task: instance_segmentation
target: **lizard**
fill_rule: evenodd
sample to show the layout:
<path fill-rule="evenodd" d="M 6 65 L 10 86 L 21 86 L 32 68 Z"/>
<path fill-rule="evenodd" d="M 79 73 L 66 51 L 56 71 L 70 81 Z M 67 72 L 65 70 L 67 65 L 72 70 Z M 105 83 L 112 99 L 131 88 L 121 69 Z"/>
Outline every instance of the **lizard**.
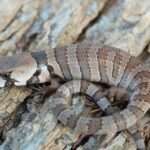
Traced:
<path fill-rule="evenodd" d="M 70 46 L 59 47 L 41 51 L 28 53 L 28 52 L 11 56 L 0 56 L 0 87 L 4 87 L 11 83 L 17 86 L 21 86 L 30 83 L 42 83 L 47 82 L 51 80 L 51 76 L 57 76 L 61 78 L 66 81 L 75 80 L 73 79 L 92 81 L 90 82 L 104 83 L 110 85 L 119 87 L 124 88 L 128 91 L 129 95 L 130 102 L 125 109 L 121 111 L 111 115 L 105 117 L 93 119 L 89 118 L 80 118 L 77 124 L 78 127 L 87 126 L 88 124 L 88 128 L 85 127 L 87 133 L 91 132 L 95 132 L 96 127 L 99 127 L 99 134 L 105 130 L 110 130 L 106 127 L 113 122 L 113 125 L 117 132 L 127 129 L 133 126 L 139 120 L 143 117 L 150 107 L 150 68 L 142 63 L 140 60 L 119 49 L 99 44 L 95 44 L 90 42 L 88 43 L 71 44 Z"/>

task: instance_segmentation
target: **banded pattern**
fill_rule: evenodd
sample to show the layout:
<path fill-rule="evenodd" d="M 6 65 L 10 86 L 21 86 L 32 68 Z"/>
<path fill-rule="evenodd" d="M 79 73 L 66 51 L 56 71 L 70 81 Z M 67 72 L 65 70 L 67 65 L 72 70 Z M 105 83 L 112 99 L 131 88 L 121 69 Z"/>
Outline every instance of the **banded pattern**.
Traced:
<path fill-rule="evenodd" d="M 59 75 L 61 78 L 64 78 L 64 76 L 60 66 L 58 62 L 58 57 L 56 57 L 56 50 L 54 49 L 50 49 L 50 51 L 46 52 L 45 52 L 47 56 L 47 59 L 49 66 L 52 66 L 54 70 L 55 74 Z"/>
<path fill-rule="evenodd" d="M 62 55 L 56 53 L 56 57 L 62 64 L 58 63 L 61 67 L 66 80 L 77 79 L 82 79 L 90 81 L 99 82 L 121 87 L 128 89 L 131 93 L 130 101 L 136 101 L 136 103 L 129 104 L 127 108 L 121 112 L 113 116 L 118 125 L 118 129 L 121 130 L 128 128 L 131 126 L 147 112 L 150 107 L 149 97 L 150 87 L 149 89 L 150 77 L 150 69 L 142 64 L 140 61 L 126 53 L 117 49 L 109 47 L 89 44 L 86 45 L 82 44 L 78 44 L 76 45 L 72 45 L 58 50 Z M 80 74 L 76 75 L 77 72 L 80 72 Z M 74 70 L 75 74 L 70 70 Z M 74 60 L 73 57 L 77 57 Z M 139 107 L 135 105 L 141 106 Z M 66 59 L 65 55 L 66 53 Z"/>
<path fill-rule="evenodd" d="M 102 92 L 102 89 L 99 85 L 99 87 L 90 82 L 83 80 L 73 80 L 71 81 L 66 83 L 59 87 L 54 96 L 49 99 L 50 102 L 51 100 L 51 106 L 53 109 L 54 110 L 62 110 L 58 113 L 57 114 L 56 118 L 64 124 L 64 125 L 68 125 L 73 128 L 74 128 L 77 121 L 78 121 L 79 115 L 77 116 L 74 111 L 69 105 L 73 95 L 78 93 L 82 93 L 91 97 L 93 99 L 90 99 L 100 107 L 106 114 L 110 114 L 110 112 L 115 111 L 111 104 L 105 96 L 106 96 L 106 92 Z M 143 149 L 145 145 L 143 139 L 138 131 L 134 129 L 134 133 L 131 129 L 127 130 L 132 134 L 138 149 Z M 94 130 L 99 130 L 103 131 L 103 129 L 106 129 L 105 124 L 105 118 L 101 119 L 102 118 L 91 118 L 91 121 L 95 122 L 95 119 L 99 120 L 101 126 L 94 125 L 95 127 L 97 126 L 98 128 Z M 107 133 L 108 133 L 107 137 L 107 141 L 109 141 L 115 134 L 118 130 L 119 129 L 113 128 L 111 132 L 110 133 L 110 128 L 107 128 Z M 117 127 L 118 126 L 113 119 L 115 119 L 113 117 L 109 117 L 108 124 L 109 124 L 113 127 Z M 79 128 L 75 130 L 83 130 L 79 125 Z M 59 100 L 61 105 L 57 105 L 58 103 Z M 64 108 L 63 112 L 62 109 L 62 108 Z M 88 124 L 85 126 L 89 126 Z M 114 134 L 111 133 L 114 132 Z M 66 102 L 64 103 L 61 102 Z M 125 131 L 124 134 L 126 133 Z M 60 98 L 61 96 L 61 100 Z"/>
<path fill-rule="evenodd" d="M 45 51 L 41 52 L 41 57 L 39 57 L 39 54 L 34 53 L 29 53 L 20 55 L 16 55 L 11 57 L 0 57 L 0 87 L 3 87 L 7 85 L 8 81 L 18 86 L 22 85 L 26 85 L 32 79 L 37 78 L 42 82 L 46 82 L 51 79 L 47 77 L 49 76 L 48 71 L 50 71 L 50 75 L 54 74 L 58 76 L 67 81 L 72 80 L 85 80 L 93 82 L 99 82 L 115 86 L 121 87 L 127 89 L 130 94 L 130 101 L 127 108 L 118 113 L 102 118 L 102 122 L 96 119 L 94 126 L 98 126 L 102 124 L 106 127 L 108 123 L 111 123 L 115 122 L 116 127 L 118 131 L 120 131 L 129 128 L 134 125 L 137 121 L 141 119 L 144 115 L 150 108 L 150 68 L 143 64 L 136 58 L 129 55 L 129 54 L 118 49 L 96 44 L 90 43 L 82 43 L 76 44 L 59 48 L 50 49 L 49 51 Z M 95 88 L 93 86 L 89 86 L 85 83 L 77 85 L 83 88 L 80 90 L 93 96 L 99 97 L 99 93 L 96 94 Z M 103 104 L 98 101 L 97 103 L 104 108 L 104 105 L 109 105 L 104 102 Z M 62 102 L 65 104 L 61 109 L 61 111 L 67 107 L 67 102 Z M 91 119 L 82 119 L 92 125 Z M 55 111 L 59 112 L 59 106 Z M 57 106 L 61 105 L 59 100 Z M 51 67 L 52 71 L 47 68 Z M 109 122 L 110 120 L 114 122 Z"/>
<path fill-rule="evenodd" d="M 82 76 L 79 63 L 77 57 L 77 51 L 76 53 L 77 48 L 76 45 L 72 45 L 74 46 L 70 47 L 70 50 L 69 48 L 65 48 L 67 49 L 67 57 L 68 61 L 67 59 L 68 64 L 71 74 L 72 78 L 81 78 Z"/>

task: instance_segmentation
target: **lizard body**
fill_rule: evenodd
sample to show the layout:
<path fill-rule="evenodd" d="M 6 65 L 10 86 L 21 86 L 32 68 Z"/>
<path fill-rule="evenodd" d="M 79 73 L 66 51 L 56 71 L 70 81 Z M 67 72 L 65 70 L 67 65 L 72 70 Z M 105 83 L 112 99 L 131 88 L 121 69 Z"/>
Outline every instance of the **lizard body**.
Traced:
<path fill-rule="evenodd" d="M 71 129 L 75 128 L 75 130 L 80 130 L 85 136 L 87 132 L 85 130 L 87 127 L 89 131 L 95 133 L 91 130 L 97 130 L 95 131 L 106 129 L 103 133 L 107 136 L 103 144 L 102 142 L 101 145 L 104 145 L 110 141 L 116 134 L 118 130 L 117 130 L 115 122 L 112 118 L 108 120 L 107 128 L 105 123 L 103 124 L 105 121 L 106 117 L 102 117 L 101 119 L 97 118 L 90 118 L 91 122 L 95 122 L 94 126 L 90 125 L 89 123 L 85 124 L 86 120 L 86 117 L 82 117 L 80 113 L 76 113 L 76 111 L 70 106 L 72 98 L 73 94 L 84 94 L 90 97 L 93 102 L 98 105 L 98 107 L 102 110 L 108 115 L 112 114 L 117 113 L 115 108 L 111 106 L 111 104 L 107 97 L 108 92 L 103 91 L 103 89 L 101 86 L 97 86 L 94 84 L 88 81 L 84 80 L 73 80 L 66 83 L 59 87 L 55 93 L 49 100 L 51 109 L 52 109 L 56 117 L 59 121 L 65 125 L 68 125 Z M 144 140 L 143 139 L 140 132 L 138 130 L 138 124 L 131 127 L 127 130 L 126 131 L 128 132 L 123 132 L 120 134 L 126 134 L 124 135 L 129 136 L 128 134 L 132 135 L 136 144 L 137 149 L 142 150 L 146 149 L 145 148 Z M 85 119 L 84 126 L 85 127 L 81 126 L 76 127 L 76 121 L 77 123 L 80 117 L 84 118 Z"/>
<path fill-rule="evenodd" d="M 118 132 L 129 128 L 133 126 L 139 120 L 143 117 L 145 113 L 149 110 L 150 106 L 150 69 L 145 65 L 143 65 L 141 61 L 125 52 L 115 48 L 99 45 L 91 43 L 86 44 L 82 43 L 83 44 L 75 44 L 59 48 L 50 49 L 49 51 L 45 51 L 30 53 L 26 53 L 8 57 L 0 57 L 0 86 L 4 88 L 8 82 L 7 78 L 9 78 L 9 82 L 14 83 L 16 85 L 25 85 L 29 82 L 34 83 L 41 83 L 49 81 L 51 75 L 56 75 L 60 77 L 66 81 L 75 80 L 85 80 L 94 82 L 103 83 L 124 88 L 129 91 L 129 99 L 130 101 L 126 109 L 114 114 L 105 117 L 101 119 L 105 127 L 108 123 L 112 122 Z M 95 119 L 95 121 L 89 119 L 81 118 L 78 124 L 80 127 L 80 122 L 87 122 L 85 124 L 100 125 L 100 119 Z M 96 123 L 91 123 L 91 121 L 94 122 Z M 6 79 L 5 75 L 7 75 Z"/>

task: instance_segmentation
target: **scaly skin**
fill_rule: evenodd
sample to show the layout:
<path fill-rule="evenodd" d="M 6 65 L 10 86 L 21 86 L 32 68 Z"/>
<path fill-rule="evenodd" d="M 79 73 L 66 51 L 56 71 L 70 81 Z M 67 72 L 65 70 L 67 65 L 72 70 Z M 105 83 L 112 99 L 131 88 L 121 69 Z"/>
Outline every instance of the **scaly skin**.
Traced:
<path fill-rule="evenodd" d="M 85 126 L 76 126 L 76 124 L 80 118 L 87 120 L 89 118 L 83 117 L 79 114 L 75 113 L 77 112 L 68 104 L 71 104 L 72 96 L 75 94 L 84 94 L 90 97 L 92 101 L 98 105 L 106 114 L 110 114 L 110 112 L 115 113 L 115 109 L 111 106 L 111 104 L 107 98 L 104 96 L 107 96 L 107 92 L 103 92 L 102 88 L 97 86 L 92 83 L 85 80 L 73 80 L 64 84 L 58 88 L 56 92 L 49 100 L 51 108 L 53 111 L 58 120 L 62 122 L 65 125 L 67 125 L 73 129 L 75 128 L 75 131 L 77 131 L 77 133 L 83 133 L 83 137 L 87 135 L 85 134 L 90 134 L 84 129 L 87 128 L 91 125 L 89 124 L 85 124 L 85 122 L 83 122 Z M 116 134 L 117 133 L 115 121 L 110 119 L 108 123 L 112 126 L 107 126 L 107 131 L 106 129 L 106 125 L 101 123 L 102 124 L 96 125 L 96 123 L 93 129 L 94 131 L 99 130 L 104 133 L 107 137 L 101 145 L 104 145 L 108 143 Z M 129 136 L 128 133 L 130 133 L 134 139 L 138 149 L 144 150 L 145 148 L 144 141 L 139 132 L 136 126 L 129 128 L 128 132 L 123 132 L 122 134 Z M 104 122 L 104 117 L 102 118 L 91 118 L 90 117 L 91 121 L 95 122 L 95 120 L 99 120 L 100 122 Z M 90 133 L 93 128 L 89 128 Z M 134 130 L 131 129 L 135 128 L 134 129 Z"/>
<path fill-rule="evenodd" d="M 112 117 L 115 121 L 117 130 L 120 131 L 124 129 L 130 128 L 132 126 L 149 110 L 150 106 L 149 98 L 150 88 L 149 84 L 150 82 L 150 69 L 142 64 L 139 60 L 131 56 L 124 52 L 114 48 L 105 47 L 101 47 L 97 45 L 87 44 L 88 45 L 80 44 L 61 48 L 57 48 L 52 50 L 48 53 L 48 64 L 51 65 L 55 73 L 66 80 L 66 81 L 74 79 L 82 79 L 90 81 L 99 82 L 105 83 L 110 85 L 122 87 L 126 89 L 131 93 L 129 98 L 130 102 L 125 110 L 111 116 L 105 117 L 105 122 L 109 121 Z"/>
<path fill-rule="evenodd" d="M 150 106 L 150 70 L 147 66 L 142 64 L 137 58 L 131 56 L 127 53 L 122 51 L 115 48 L 105 46 L 101 45 L 97 45 L 92 43 L 83 43 L 81 44 L 76 44 L 64 47 L 52 49 L 46 51 L 28 54 L 23 54 L 18 56 L 6 57 L 0 57 L 0 72 L 2 75 L 0 78 L 0 86 L 3 87 L 7 85 L 8 80 L 3 75 L 7 74 L 9 81 L 17 85 L 25 85 L 28 83 L 41 83 L 46 82 L 50 80 L 50 75 L 56 75 L 67 81 L 72 80 L 85 80 L 94 82 L 103 83 L 124 88 L 128 91 L 130 95 L 129 99 L 130 101 L 127 107 L 123 110 L 119 112 L 106 117 L 102 117 L 101 119 L 81 118 L 79 120 L 77 126 L 88 125 L 90 126 L 84 128 L 89 132 L 89 128 L 94 129 L 90 131 L 96 132 L 94 126 L 101 126 L 106 128 L 98 131 L 99 135 L 110 127 L 109 124 L 113 124 L 116 131 L 121 131 L 129 128 L 133 126 L 139 120 L 143 117 L 145 113 L 149 110 Z M 40 73 L 36 73 L 40 71 Z"/>

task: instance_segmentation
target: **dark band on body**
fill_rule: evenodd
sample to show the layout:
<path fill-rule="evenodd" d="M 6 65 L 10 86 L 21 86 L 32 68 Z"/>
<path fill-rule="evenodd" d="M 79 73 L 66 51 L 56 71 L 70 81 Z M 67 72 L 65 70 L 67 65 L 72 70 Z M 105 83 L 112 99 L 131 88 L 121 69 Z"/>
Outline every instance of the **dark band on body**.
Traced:
<path fill-rule="evenodd" d="M 38 64 L 47 64 L 48 63 L 47 58 L 47 54 L 43 51 L 39 51 L 37 52 L 33 52 L 31 53 L 32 57 L 36 60 Z"/>
<path fill-rule="evenodd" d="M 132 73 L 133 69 L 134 71 L 136 67 L 137 68 L 140 64 L 141 66 L 141 61 L 138 61 L 135 57 L 131 56 L 127 64 L 123 75 L 120 81 L 119 85 L 120 87 L 124 87 L 124 83 L 129 82 L 125 80 L 129 78 L 127 77 Z"/>
<path fill-rule="evenodd" d="M 80 66 L 81 73 L 82 77 L 82 79 L 89 80 L 91 79 L 91 75 L 89 66 L 88 62 L 88 58 L 87 49 L 84 47 L 77 47 L 77 52 L 76 50 L 77 56 L 76 54 L 78 62 Z"/>
<path fill-rule="evenodd" d="M 107 70 L 105 69 L 109 66 L 106 66 L 106 61 L 108 58 L 108 52 L 109 51 L 105 50 L 105 48 L 100 48 L 99 51 L 98 56 L 99 66 L 100 70 L 99 68 L 101 76 L 101 81 L 102 83 L 106 83 L 106 85 L 109 81 L 108 77 L 107 76 Z"/>
<path fill-rule="evenodd" d="M 56 60 L 60 67 L 62 72 L 65 79 L 66 80 L 71 80 L 72 78 L 72 76 L 68 65 L 67 58 L 67 48 L 65 47 L 60 48 L 62 49 L 58 48 L 55 48 L 54 51 L 56 59 Z"/>

